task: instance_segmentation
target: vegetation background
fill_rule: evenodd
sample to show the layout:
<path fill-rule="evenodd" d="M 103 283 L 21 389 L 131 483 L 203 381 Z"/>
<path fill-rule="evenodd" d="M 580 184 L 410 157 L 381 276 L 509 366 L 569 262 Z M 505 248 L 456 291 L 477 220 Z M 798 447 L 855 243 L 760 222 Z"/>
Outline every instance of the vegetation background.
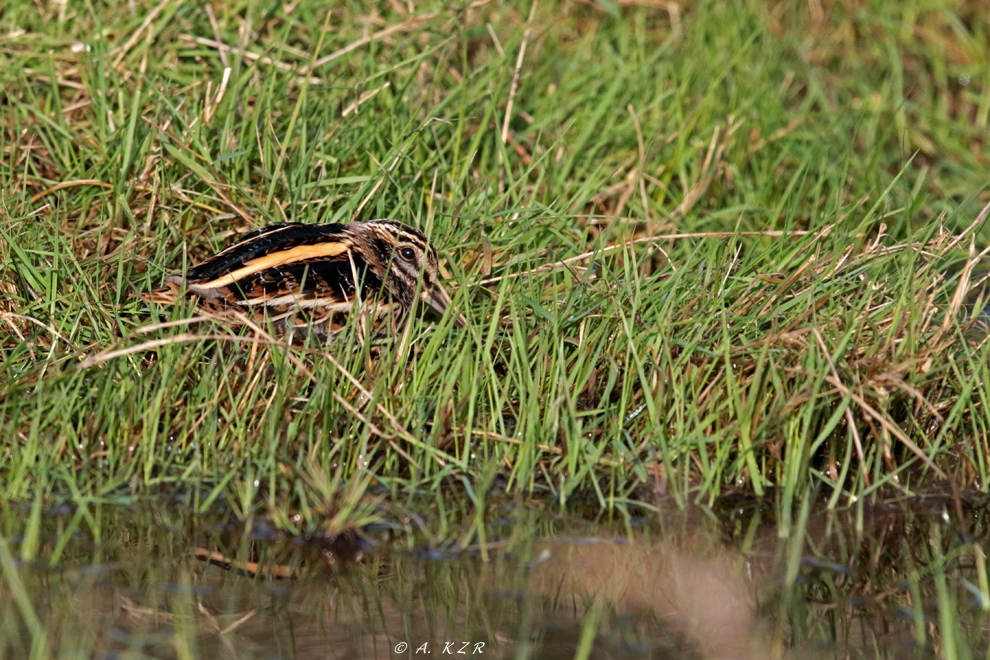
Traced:
<path fill-rule="evenodd" d="M 990 103 L 990 19 L 981 2 L 806 2 L 601 0 L 597 2 L 311 2 L 10 2 L 0 12 L 0 255 L 0 457 L 0 498 L 25 501 L 67 497 L 79 501 L 188 488 L 202 510 L 222 498 L 242 516 L 264 514 L 285 531 L 339 530 L 381 519 L 388 507 L 430 501 L 442 537 L 448 508 L 474 510 L 481 521 L 488 492 L 534 494 L 550 508 L 571 506 L 624 513 L 664 501 L 712 503 L 729 492 L 767 497 L 789 521 L 793 505 L 812 488 L 834 506 L 873 493 L 901 496 L 927 489 L 985 492 L 990 474 L 988 356 L 983 319 Z M 153 309 L 136 296 L 251 229 L 277 221 L 332 222 L 392 217 L 424 229 L 438 247 L 456 306 L 471 317 L 469 328 L 416 317 L 401 336 L 377 342 L 288 348 L 259 331 L 238 333 L 184 309 Z"/>
<path fill-rule="evenodd" d="M 0 9 L 0 656 L 269 657 L 335 652 L 348 631 L 359 630 L 371 658 L 403 634 L 486 640 L 521 657 L 595 657 L 609 635 L 618 650 L 645 638 L 657 654 L 695 656 L 736 629 L 739 649 L 762 635 L 777 653 L 827 642 L 839 657 L 903 657 L 905 638 L 920 657 L 987 657 L 990 602 L 984 512 L 990 472 L 990 352 L 987 336 L 990 76 L 990 17 L 985 0 L 752 0 L 382 1 L 3 0 Z M 235 330 L 186 308 L 153 309 L 138 296 L 252 229 L 278 221 L 334 222 L 393 217 L 427 231 L 440 252 L 448 288 L 469 327 L 416 315 L 399 337 L 287 347 L 263 328 Z M 550 596 L 532 581 L 554 536 L 598 534 L 581 517 L 617 520 L 625 545 L 573 545 L 575 586 L 560 591 L 567 561 L 546 562 Z M 246 580 L 198 561 L 215 550 L 304 578 L 280 583 Z M 371 537 L 392 542 L 342 577 L 329 564 Z M 606 590 L 652 596 L 649 620 L 627 618 L 626 601 L 579 600 Z M 701 641 L 686 647 L 668 613 L 697 611 L 711 618 L 686 629 Z"/>

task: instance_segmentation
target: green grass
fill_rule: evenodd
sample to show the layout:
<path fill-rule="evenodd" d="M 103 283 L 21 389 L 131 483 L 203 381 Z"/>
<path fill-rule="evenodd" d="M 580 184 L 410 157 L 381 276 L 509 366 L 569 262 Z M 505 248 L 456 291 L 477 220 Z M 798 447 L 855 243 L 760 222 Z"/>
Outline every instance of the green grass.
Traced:
<path fill-rule="evenodd" d="M 222 495 L 243 518 L 265 514 L 286 530 L 343 529 L 377 520 L 383 505 L 403 507 L 426 497 L 443 511 L 446 491 L 465 496 L 483 519 L 489 487 L 622 514 L 664 498 L 707 504 L 737 489 L 772 498 L 787 522 L 810 487 L 837 505 L 879 493 L 900 496 L 931 488 L 986 488 L 990 478 L 988 348 L 974 323 L 985 301 L 981 250 L 989 235 L 975 218 L 987 202 L 990 24 L 977 3 L 852 3 L 818 16 L 803 3 L 715 2 L 672 10 L 645 3 L 539 5 L 530 19 L 530 5 L 344 4 L 328 16 L 322 3 L 226 3 L 211 14 L 192 2 L 38 5 L 11 1 L 0 16 L 1 285 L 0 498 L 66 498 L 84 502 L 178 486 L 194 490 L 203 510 Z M 426 230 L 441 253 L 455 305 L 472 319 L 465 330 L 417 316 L 405 351 L 395 341 L 292 348 L 209 321 L 182 324 L 192 310 L 151 308 L 137 296 L 251 228 L 279 221 L 326 222 L 390 216 Z"/>

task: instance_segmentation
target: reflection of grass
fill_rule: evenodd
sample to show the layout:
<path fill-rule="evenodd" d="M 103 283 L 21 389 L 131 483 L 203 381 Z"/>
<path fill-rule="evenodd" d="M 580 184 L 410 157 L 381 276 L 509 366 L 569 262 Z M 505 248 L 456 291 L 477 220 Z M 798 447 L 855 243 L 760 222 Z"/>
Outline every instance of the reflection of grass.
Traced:
<path fill-rule="evenodd" d="M 0 519 L 0 535 L 13 541 L 0 547 L 0 656 L 28 657 L 33 639 L 40 658 L 47 653 L 87 657 L 140 652 L 147 657 L 317 657 L 337 648 L 350 649 L 329 657 L 392 657 L 386 652 L 402 640 L 417 647 L 455 640 L 485 643 L 488 657 L 572 658 L 576 657 L 759 658 L 820 658 L 823 644 L 833 657 L 900 657 L 915 643 L 920 657 L 949 657 L 953 645 L 961 657 L 986 654 L 985 614 L 970 598 L 980 578 L 987 527 L 978 523 L 976 536 L 964 535 L 931 511 L 909 513 L 888 508 L 841 512 L 814 511 L 806 519 L 802 538 L 779 539 L 778 526 L 751 514 L 739 514 L 747 549 L 725 542 L 727 528 L 698 509 L 665 512 L 654 525 L 595 524 L 510 506 L 492 507 L 491 514 L 511 517 L 514 525 L 489 528 L 494 543 L 487 563 L 476 546 L 453 552 L 421 551 L 428 542 L 421 533 L 401 534 L 417 543 L 414 552 L 396 550 L 385 542 L 357 563 L 346 561 L 346 549 L 322 539 L 290 538 L 260 530 L 246 536 L 230 514 L 190 512 L 179 498 L 164 506 L 143 500 L 91 507 L 91 515 L 102 531 L 99 539 L 71 527 L 75 512 L 47 513 L 35 523 L 37 560 L 13 567 L 25 523 L 11 514 Z M 205 549 L 259 569 L 255 576 L 198 561 Z M 65 550 L 56 567 L 42 561 L 56 546 Z M 284 580 L 269 579 L 277 567 L 294 577 Z M 386 542 L 395 535 L 380 529 L 370 534 Z M 796 564 L 796 581 L 780 579 Z"/>
<path fill-rule="evenodd" d="M 986 347 L 962 336 L 984 297 L 977 254 L 986 237 L 975 217 L 986 200 L 985 130 L 990 109 L 985 16 L 973 2 L 952 13 L 911 2 L 891 4 L 885 16 L 836 6 L 827 12 L 765 8 L 765 3 L 702 3 L 682 10 L 633 2 L 536 8 L 477 3 L 465 9 L 395 3 L 372 15 L 358 2 L 335 10 L 328 23 L 321 4 L 306 1 L 267 9 L 248 3 L 208 10 L 179 2 L 96 9 L 15 1 L 0 18 L 0 74 L 5 94 L 0 165 L 3 264 L 0 492 L 11 499 L 67 492 L 83 503 L 164 483 L 199 484 L 200 508 L 223 497 L 246 518 L 265 512 L 283 529 L 345 529 L 377 519 L 376 505 L 462 483 L 481 512 L 485 490 L 474 479 L 524 493 L 546 491 L 563 506 L 577 498 L 620 511 L 646 488 L 686 501 L 708 502 L 729 487 L 765 494 L 774 486 L 786 521 L 799 494 L 814 485 L 838 503 L 882 489 L 908 493 L 942 471 L 964 486 L 988 483 Z M 135 296 L 249 228 L 287 219 L 310 222 L 385 216 L 424 227 L 440 248 L 457 306 L 473 320 L 466 330 L 414 320 L 407 342 L 288 349 L 258 332 L 235 333 L 208 319 L 182 324 L 190 310 L 151 310 Z"/>

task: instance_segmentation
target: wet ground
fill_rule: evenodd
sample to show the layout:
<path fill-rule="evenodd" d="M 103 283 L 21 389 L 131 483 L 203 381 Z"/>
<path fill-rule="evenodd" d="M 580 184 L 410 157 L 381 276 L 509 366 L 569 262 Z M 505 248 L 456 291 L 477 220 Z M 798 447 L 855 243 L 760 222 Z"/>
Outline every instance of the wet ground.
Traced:
<path fill-rule="evenodd" d="M 759 507 L 745 503 L 708 510 L 653 512 L 628 520 L 593 522 L 516 504 L 485 526 L 483 543 L 464 526 L 440 540 L 404 521 L 334 538 L 285 536 L 258 519 L 246 527 L 230 514 L 196 518 L 177 509 L 140 501 L 45 510 L 39 534 L 23 534 L 31 507 L 3 505 L 2 528 L 7 547 L 0 558 L 0 658 L 51 656 L 114 658 L 584 658 L 906 658 L 986 656 L 989 622 L 982 508 L 967 507 L 960 525 L 951 502 L 937 498 L 920 502 L 865 506 L 841 512 L 809 511 L 804 525 L 781 526 Z"/>

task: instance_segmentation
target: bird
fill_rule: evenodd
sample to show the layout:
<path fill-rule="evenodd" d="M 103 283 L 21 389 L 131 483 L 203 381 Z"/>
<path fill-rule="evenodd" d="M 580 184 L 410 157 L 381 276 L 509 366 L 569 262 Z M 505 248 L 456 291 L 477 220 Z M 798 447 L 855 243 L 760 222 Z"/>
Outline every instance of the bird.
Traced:
<path fill-rule="evenodd" d="M 333 338 L 347 327 L 355 326 L 375 337 L 395 331 L 418 300 L 442 316 L 449 308 L 455 315 L 455 325 L 464 327 L 468 320 L 453 309 L 449 296 L 440 283 L 437 252 L 422 232 L 391 218 L 328 224 L 281 223 L 254 230 L 186 272 L 167 275 L 164 286 L 143 297 L 159 305 L 173 305 L 193 298 L 199 311 L 236 320 L 246 318 L 267 319 L 278 334 L 296 340 L 312 333 L 323 339 Z M 348 318 L 357 310 L 357 324 L 348 325 Z"/>

